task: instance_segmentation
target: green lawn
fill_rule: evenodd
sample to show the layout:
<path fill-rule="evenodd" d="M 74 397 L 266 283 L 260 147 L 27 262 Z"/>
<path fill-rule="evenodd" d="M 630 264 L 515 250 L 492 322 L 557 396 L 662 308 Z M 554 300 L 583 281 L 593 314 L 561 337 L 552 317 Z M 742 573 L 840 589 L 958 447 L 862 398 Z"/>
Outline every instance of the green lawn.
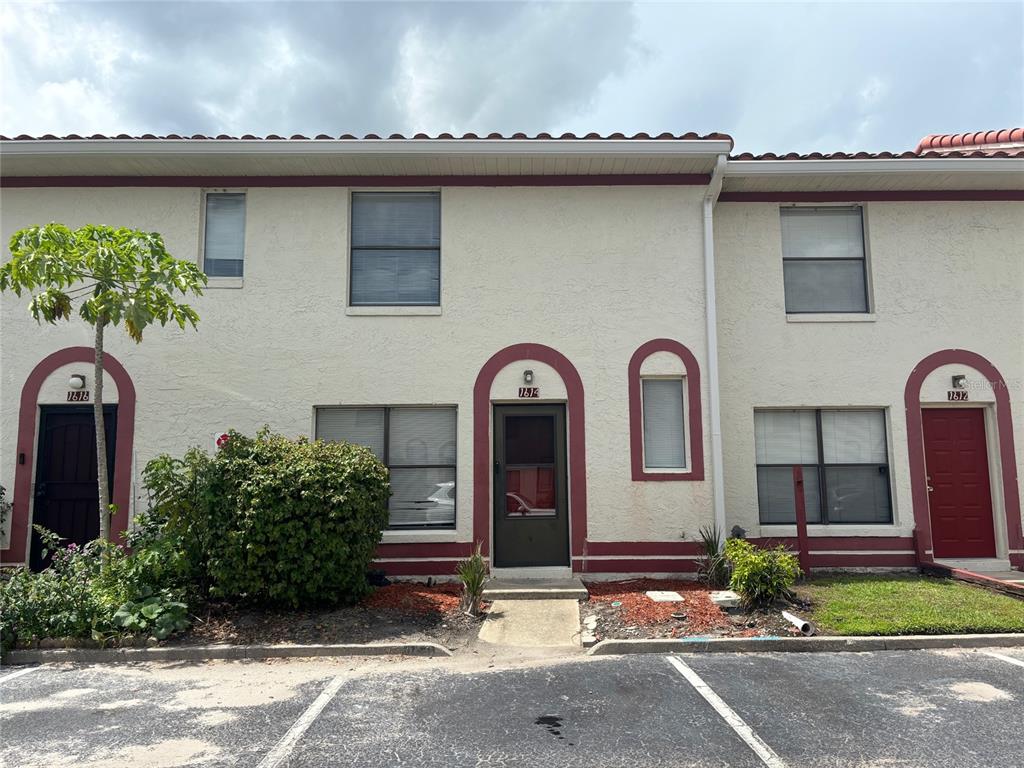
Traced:
<path fill-rule="evenodd" d="M 952 580 L 914 575 L 862 575 L 858 574 L 817 577 L 795 589 L 800 597 L 812 603 L 812 619 L 825 633 L 843 635 L 947 634 L 966 633 L 1024 632 L 1024 600 Z"/>

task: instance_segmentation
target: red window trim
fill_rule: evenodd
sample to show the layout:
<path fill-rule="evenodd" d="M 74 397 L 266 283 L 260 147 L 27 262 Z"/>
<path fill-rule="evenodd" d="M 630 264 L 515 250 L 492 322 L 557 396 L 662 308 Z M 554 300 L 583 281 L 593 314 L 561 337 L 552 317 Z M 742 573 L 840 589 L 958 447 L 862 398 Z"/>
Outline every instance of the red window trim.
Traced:
<path fill-rule="evenodd" d="M 628 369 L 628 383 L 631 469 L 633 481 L 704 481 L 704 464 L 700 370 L 695 356 L 684 344 L 671 339 L 661 338 L 649 341 L 639 347 L 631 357 Z M 688 411 L 688 437 L 690 449 L 690 467 L 684 472 L 654 472 L 645 470 L 643 462 L 643 426 L 641 368 L 644 361 L 656 352 L 668 352 L 677 356 L 684 365 L 687 391 Z"/>

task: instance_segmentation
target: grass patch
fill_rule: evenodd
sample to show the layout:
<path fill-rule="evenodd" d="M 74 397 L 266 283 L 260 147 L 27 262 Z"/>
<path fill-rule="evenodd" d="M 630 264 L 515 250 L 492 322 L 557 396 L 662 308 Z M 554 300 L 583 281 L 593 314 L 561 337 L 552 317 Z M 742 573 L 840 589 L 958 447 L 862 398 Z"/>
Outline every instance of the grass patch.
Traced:
<path fill-rule="evenodd" d="M 1024 632 L 1024 600 L 948 579 L 913 575 L 857 575 L 822 576 L 796 587 L 798 595 L 812 604 L 812 620 L 829 634 L 850 635 L 947 634 L 970 633 Z"/>

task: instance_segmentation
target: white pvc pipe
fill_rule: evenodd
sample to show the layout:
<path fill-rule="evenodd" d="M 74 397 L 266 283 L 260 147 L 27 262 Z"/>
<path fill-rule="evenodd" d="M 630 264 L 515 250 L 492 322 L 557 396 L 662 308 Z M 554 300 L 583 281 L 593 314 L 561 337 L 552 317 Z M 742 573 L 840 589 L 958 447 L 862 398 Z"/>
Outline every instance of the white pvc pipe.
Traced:
<path fill-rule="evenodd" d="M 813 624 L 797 616 L 786 611 L 782 611 L 782 616 L 793 625 L 805 636 L 812 636 L 816 631 Z"/>
<path fill-rule="evenodd" d="M 703 201 L 703 233 L 706 317 L 707 357 L 706 361 L 709 402 L 711 456 L 711 473 L 714 519 L 717 527 L 723 537 L 727 536 L 725 512 L 724 485 L 724 465 L 722 443 L 718 358 L 717 315 L 713 219 L 713 210 L 721 191 L 724 171 L 728 161 L 726 155 L 722 154 L 718 158 Z"/>

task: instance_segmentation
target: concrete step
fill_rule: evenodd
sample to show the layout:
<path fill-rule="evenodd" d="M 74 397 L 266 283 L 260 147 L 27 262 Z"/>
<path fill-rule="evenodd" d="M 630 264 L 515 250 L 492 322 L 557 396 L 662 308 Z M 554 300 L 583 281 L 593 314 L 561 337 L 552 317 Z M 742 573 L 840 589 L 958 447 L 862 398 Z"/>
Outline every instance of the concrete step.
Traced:
<path fill-rule="evenodd" d="M 570 579 L 548 580 L 518 579 L 514 580 L 504 579 L 495 579 L 488 582 L 484 590 L 483 597 L 487 601 L 504 600 L 550 600 L 559 599 L 588 600 L 589 594 L 579 577 Z"/>
<path fill-rule="evenodd" d="M 995 572 L 1004 572 L 1010 570 L 1010 564 L 1008 560 L 996 558 L 936 558 L 936 562 L 947 567 L 955 568 L 981 574 L 987 574 Z"/>

